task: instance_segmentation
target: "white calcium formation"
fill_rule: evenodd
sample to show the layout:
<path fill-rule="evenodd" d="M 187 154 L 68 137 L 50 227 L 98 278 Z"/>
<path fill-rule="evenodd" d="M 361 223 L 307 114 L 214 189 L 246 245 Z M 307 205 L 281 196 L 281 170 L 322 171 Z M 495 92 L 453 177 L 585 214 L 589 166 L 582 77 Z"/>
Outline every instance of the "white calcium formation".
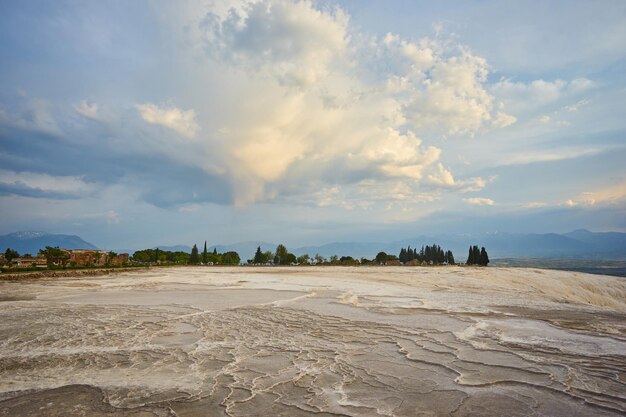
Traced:
<path fill-rule="evenodd" d="M 206 268 L 155 269 L 100 277 L 58 278 L 0 283 L 0 415 L 93 416 L 585 416 L 620 416 L 626 414 L 626 279 L 568 272 L 527 269 L 438 267 Z"/>

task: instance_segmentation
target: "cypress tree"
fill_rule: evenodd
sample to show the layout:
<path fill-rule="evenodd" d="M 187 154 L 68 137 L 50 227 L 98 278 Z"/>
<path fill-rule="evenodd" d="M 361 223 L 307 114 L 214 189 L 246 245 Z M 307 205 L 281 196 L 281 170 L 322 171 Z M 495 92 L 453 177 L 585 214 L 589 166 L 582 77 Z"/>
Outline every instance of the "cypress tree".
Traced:
<path fill-rule="evenodd" d="M 259 247 L 258 245 L 254 258 L 254 264 L 259 264 L 264 263 L 263 260 L 263 254 L 261 251 L 260 245 Z"/>
<path fill-rule="evenodd" d="M 198 249 L 196 244 L 195 243 L 192 249 L 189 262 L 192 264 L 197 264 L 200 262 L 200 258 Z"/>
<path fill-rule="evenodd" d="M 455 264 L 455 260 L 452 252 L 449 250 L 447 253 L 447 260 L 448 264 L 453 265 Z"/>
<path fill-rule="evenodd" d="M 202 263 L 204 264 L 208 263 L 208 259 L 207 244 L 205 240 L 204 245 L 204 247 L 202 255 Z"/>
<path fill-rule="evenodd" d="M 466 262 L 467 265 L 472 265 L 475 263 L 474 258 L 473 249 L 471 245 L 469 248 L 468 254 L 468 258 Z"/>
<path fill-rule="evenodd" d="M 487 266 L 489 262 L 489 258 L 485 248 L 483 247 L 482 246 L 480 253 L 480 265 L 485 266 Z"/>

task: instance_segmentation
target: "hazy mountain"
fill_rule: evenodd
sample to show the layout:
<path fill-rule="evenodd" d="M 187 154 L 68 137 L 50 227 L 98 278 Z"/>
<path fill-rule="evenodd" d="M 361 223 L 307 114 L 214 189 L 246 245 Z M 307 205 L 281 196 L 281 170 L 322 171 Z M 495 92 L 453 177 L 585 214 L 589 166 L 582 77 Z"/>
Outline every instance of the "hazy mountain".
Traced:
<path fill-rule="evenodd" d="M 53 234 L 44 232 L 28 231 L 22 231 L 0 236 L 0 251 L 4 252 L 8 248 L 18 251 L 22 255 L 28 253 L 35 256 L 39 251 L 47 246 L 56 247 L 56 246 L 67 249 L 98 249 L 96 246 L 75 235 Z"/>
<path fill-rule="evenodd" d="M 607 233 L 596 233 L 585 230 L 578 230 L 564 235 L 552 233 L 538 234 L 489 233 L 469 235 L 455 235 L 421 236 L 409 239 L 405 239 L 389 243 L 371 242 L 339 242 L 316 246 L 310 246 L 292 249 L 295 254 L 300 255 L 306 253 L 312 256 L 317 253 L 326 257 L 333 255 L 373 258 L 380 250 L 392 254 L 398 254 L 401 248 L 409 246 L 415 248 L 436 243 L 446 250 L 452 250 L 456 257 L 457 261 L 464 261 L 467 255 L 468 247 L 475 244 L 487 248 L 491 258 L 567 258 L 621 260 L 626 260 L 626 233 L 611 232 Z"/>
<path fill-rule="evenodd" d="M 171 246 L 156 246 L 152 249 L 154 249 L 158 248 L 159 250 L 175 252 L 181 251 L 182 252 L 190 253 L 192 249 L 192 247 L 191 246 L 183 245 L 175 245 Z M 203 247 L 200 247 L 199 250 L 202 251 Z"/>
<path fill-rule="evenodd" d="M 344 256 L 351 256 L 356 258 L 365 257 L 372 258 L 379 252 L 382 250 L 386 250 L 387 244 L 376 242 L 336 242 L 318 246 L 309 246 L 291 249 L 287 248 L 297 255 L 309 254 L 311 256 L 318 254 L 325 257 L 329 257 L 333 255 Z"/>

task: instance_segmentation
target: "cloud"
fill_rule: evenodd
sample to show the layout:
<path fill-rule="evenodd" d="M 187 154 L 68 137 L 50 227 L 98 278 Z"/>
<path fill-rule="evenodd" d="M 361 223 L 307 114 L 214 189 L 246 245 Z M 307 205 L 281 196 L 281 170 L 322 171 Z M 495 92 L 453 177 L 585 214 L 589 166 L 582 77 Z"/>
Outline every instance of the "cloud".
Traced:
<path fill-rule="evenodd" d="M 78 105 L 74 106 L 75 110 L 80 114 L 85 117 L 91 119 L 98 119 L 99 114 L 98 111 L 98 103 L 93 103 L 89 104 L 86 100 L 82 100 Z"/>
<path fill-rule="evenodd" d="M 472 136 L 479 131 L 490 127 L 501 128 L 515 123 L 516 118 L 501 111 L 494 115 L 494 98 L 488 91 L 485 86 L 489 72 L 489 66 L 484 58 L 474 55 L 461 46 L 438 40 L 424 39 L 415 42 L 404 40 L 397 35 L 387 34 L 377 46 L 378 52 L 371 66 L 375 68 L 381 66 L 380 60 L 384 60 L 385 64 L 383 71 L 387 77 L 387 86 L 390 92 L 399 93 L 404 117 L 417 131 L 436 132 L 454 136 L 465 135 Z"/>
<path fill-rule="evenodd" d="M 27 172 L 17 172 L 4 170 L 0 170 L 0 194 L 5 195 L 19 195 L 27 197 L 57 199 L 78 198 L 83 197 L 87 194 L 94 192 L 97 188 L 96 184 L 85 182 L 82 178 L 71 176 L 54 176 L 46 174 Z"/>
<path fill-rule="evenodd" d="M 571 147 L 562 147 L 562 148 L 551 150 L 519 152 L 504 159 L 503 163 L 500 165 L 522 165 L 541 162 L 549 162 L 573 159 L 600 154 L 607 151 L 607 148 Z"/>
<path fill-rule="evenodd" d="M 307 86 L 325 77 L 335 59 L 342 59 L 348 45 L 348 18 L 341 9 L 322 11 L 317 10 L 310 1 L 265 1 L 245 2 L 242 8 L 232 8 L 221 16 L 213 11 L 207 14 L 202 23 L 208 49 L 220 59 L 225 59 L 256 73 L 260 71 L 276 77 L 282 84 L 296 86 Z"/>
<path fill-rule="evenodd" d="M 486 185 L 488 181 L 480 177 L 477 177 L 460 180 L 455 179 L 451 171 L 445 168 L 442 163 L 438 163 L 428 176 L 428 182 L 437 186 L 449 189 L 454 189 L 458 190 L 462 193 L 481 191 Z M 489 179 L 489 182 L 496 178 L 494 177 Z"/>
<path fill-rule="evenodd" d="M 114 210 L 110 210 L 106 212 L 105 211 L 104 216 L 103 216 L 107 223 L 112 224 L 119 224 L 121 220 L 119 214 Z"/>
<path fill-rule="evenodd" d="M 547 106 L 557 104 L 569 99 L 578 97 L 582 94 L 586 93 L 598 87 L 598 83 L 592 80 L 585 78 L 577 78 L 569 81 L 560 79 L 550 81 L 539 79 L 528 82 L 517 82 L 504 78 L 489 87 L 489 91 L 505 104 L 507 109 L 514 114 L 521 115 L 534 112 Z"/>
<path fill-rule="evenodd" d="M 517 117 L 502 112 L 498 112 L 495 117 L 495 118 L 492 123 L 493 126 L 497 128 L 503 128 L 511 125 L 517 122 Z"/>
<path fill-rule="evenodd" d="M 515 118 L 494 107 L 494 99 L 486 88 L 489 67 L 484 59 L 471 53 L 461 46 L 434 39 L 407 40 L 393 34 L 375 38 L 350 26 L 350 19 L 341 9 L 318 7 L 313 1 L 275 1 L 241 2 L 230 8 L 215 8 L 205 15 L 198 24 L 203 44 L 216 73 L 229 73 L 229 82 L 238 87 L 230 89 L 228 84 L 214 98 L 238 96 L 234 108 L 224 108 L 228 121 L 213 127 L 215 134 L 205 139 L 207 148 L 220 152 L 220 160 L 208 155 L 202 164 L 216 166 L 232 180 L 236 205 L 279 198 L 292 192 L 293 188 L 305 189 L 321 181 L 339 181 L 342 185 L 350 187 L 364 180 L 386 183 L 393 180 L 403 181 L 414 191 L 422 184 L 453 188 L 436 165 L 441 156 L 441 149 L 431 141 L 441 135 L 472 136 L 481 131 L 508 126 L 515 122 Z M 480 189 L 480 181 L 471 180 L 472 189 Z M 468 183 L 457 181 L 453 184 L 460 189 Z"/>
<path fill-rule="evenodd" d="M 486 79 L 488 72 L 485 59 L 464 53 L 460 56 L 454 56 L 436 63 L 430 70 L 432 75 L 430 79 L 425 80 L 423 89 L 416 92 L 411 101 L 406 107 L 406 112 L 418 129 L 435 129 L 441 126 L 446 126 L 446 133 L 453 135 L 471 134 L 476 131 L 485 123 L 491 119 L 491 112 L 493 99 L 482 86 Z"/>
<path fill-rule="evenodd" d="M 189 138 L 193 138 L 199 130 L 199 126 L 196 122 L 195 110 L 189 110 L 185 111 L 173 106 L 161 107 L 151 103 L 145 103 L 143 104 L 137 104 L 135 107 L 139 112 L 143 120 L 149 123 L 159 125 L 175 131 L 181 135 Z"/>
<path fill-rule="evenodd" d="M 564 110 L 568 112 L 576 112 L 580 110 L 583 107 L 589 104 L 589 100 L 588 99 L 584 99 L 572 104 L 564 106 L 563 106 L 561 110 Z"/>
<path fill-rule="evenodd" d="M 47 100 L 40 98 L 36 98 L 22 97 L 22 101 L 8 112 L 0 108 L 0 124 L 11 126 L 30 131 L 42 133 L 53 136 L 60 136 L 62 132 L 56 117 L 53 112 L 53 105 Z"/>
<path fill-rule="evenodd" d="M 455 186 L 457 183 L 454 178 L 451 172 L 444 167 L 442 163 L 438 163 L 436 171 L 431 174 L 429 174 L 428 178 L 431 183 L 444 186 Z"/>
<path fill-rule="evenodd" d="M 86 174 L 100 181 L 132 183 L 146 202 L 161 207 L 181 207 L 209 202 L 239 206 L 270 201 L 297 201 L 315 206 L 318 202 L 307 194 L 339 186 L 347 200 L 363 199 L 363 204 L 349 203 L 349 207 L 383 206 L 387 200 L 418 204 L 425 201 L 441 198 L 442 193 L 480 191 L 487 183 L 481 178 L 456 178 L 452 167 L 442 165 L 442 136 L 457 136 L 459 140 L 516 123 L 488 89 L 489 66 L 486 60 L 453 41 L 438 39 L 406 39 L 396 34 L 372 35 L 351 24 L 349 16 L 338 7 L 329 7 L 313 1 L 263 1 L 216 2 L 197 8 L 190 6 L 176 8 L 174 21 L 167 15 L 168 26 L 186 34 L 172 40 L 174 60 L 158 67 L 156 78 L 163 81 L 142 97 L 140 91 L 126 102 L 138 103 L 131 112 L 121 104 L 96 97 L 66 106 L 61 125 L 64 144 L 56 148 L 37 139 L 28 147 L 18 145 L 14 160 L 25 159 L 29 165 L 41 163 L 44 152 L 69 163 L 51 164 L 58 175 Z M 75 123 L 76 113 L 103 123 Z M 181 107 L 169 104 L 168 95 L 177 90 Z M 43 153 L 24 157 L 23 153 L 32 151 L 35 142 Z M 172 141 L 173 134 L 192 140 Z"/>
<path fill-rule="evenodd" d="M 473 205 L 488 206 L 492 206 L 495 204 L 494 200 L 493 200 L 489 198 L 482 198 L 474 197 L 472 198 L 464 198 L 463 201 Z"/>
<path fill-rule="evenodd" d="M 521 207 L 526 208 L 530 208 L 530 209 L 534 208 L 538 208 L 547 207 L 548 205 L 548 203 L 542 202 L 530 202 L 525 204 Z"/>
<path fill-rule="evenodd" d="M 588 191 L 580 193 L 577 197 L 567 200 L 564 204 L 569 207 L 582 206 L 591 207 L 601 205 L 608 205 L 606 206 L 622 204 L 626 201 L 626 181 L 609 186 L 605 186 L 594 191 Z"/>

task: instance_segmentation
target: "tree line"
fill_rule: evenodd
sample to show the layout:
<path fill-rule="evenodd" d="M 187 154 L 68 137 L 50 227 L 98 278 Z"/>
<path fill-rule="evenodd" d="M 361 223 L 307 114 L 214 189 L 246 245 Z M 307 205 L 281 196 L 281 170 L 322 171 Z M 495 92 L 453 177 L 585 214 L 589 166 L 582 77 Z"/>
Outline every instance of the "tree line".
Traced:
<path fill-rule="evenodd" d="M 414 263 L 418 264 L 439 265 L 446 264 L 453 265 L 457 263 L 451 250 L 445 251 L 437 244 L 423 246 L 419 251 L 415 248 L 408 247 L 401 249 L 398 256 L 381 251 L 372 259 L 368 259 L 364 257 L 357 259 L 350 256 L 345 256 L 339 257 L 335 255 L 326 258 L 318 254 L 312 257 L 307 254 L 297 256 L 287 250 L 283 244 L 279 244 L 274 252 L 268 251 L 262 251 L 260 245 L 256 250 L 254 257 L 246 262 L 252 265 L 279 265 L 304 264 L 327 265 L 386 265 Z"/>
<path fill-rule="evenodd" d="M 489 257 L 485 248 L 486 247 L 482 247 L 479 251 L 478 246 L 469 246 L 468 258 L 465 264 L 470 265 L 487 266 L 489 263 Z"/>
<path fill-rule="evenodd" d="M 452 251 L 449 250 L 445 251 L 437 244 L 433 244 L 432 246 L 423 246 L 418 253 L 416 248 L 411 249 L 411 247 L 403 248 L 401 250 L 398 258 L 400 262 L 404 264 L 415 260 L 418 263 L 425 263 L 431 265 L 449 264 L 452 265 L 456 263 Z"/>
<path fill-rule="evenodd" d="M 193 245 L 190 253 L 182 251 L 172 251 L 162 250 L 158 248 L 152 249 L 147 249 L 136 251 L 131 258 L 132 261 L 140 263 L 160 263 L 183 264 L 189 264 L 194 265 L 201 264 L 210 265 L 208 264 L 237 265 L 241 262 L 238 252 L 230 251 L 219 254 L 215 247 L 212 251 L 208 251 L 205 241 L 203 251 L 200 253 L 196 244 Z"/>
<path fill-rule="evenodd" d="M 327 258 L 317 254 L 312 257 L 307 254 L 298 256 L 288 251 L 285 245 L 279 244 L 274 252 L 270 251 L 263 251 L 258 247 L 252 259 L 248 259 L 247 263 L 253 265 L 306 265 L 310 264 L 323 265 L 370 265 L 417 264 L 439 265 L 444 264 L 455 265 L 455 259 L 451 250 L 445 251 L 437 244 L 423 246 L 419 251 L 409 246 L 401 249 L 398 256 L 380 251 L 373 260 L 363 257 L 356 259 L 350 256 L 339 257 L 334 255 Z M 238 265 L 242 262 L 239 254 L 233 250 L 218 254 L 216 247 L 211 251 L 207 250 L 206 240 L 201 253 L 195 243 L 192 248 L 190 253 L 183 251 L 168 251 L 157 248 L 135 251 L 130 260 L 141 264 L 159 264 L 164 263 L 171 264 Z M 489 262 L 489 257 L 485 248 L 474 245 L 469 247 L 467 265 L 487 266 Z M 47 247 L 38 254 L 46 257 L 49 265 L 62 265 L 67 259 L 68 253 L 58 248 Z M 17 251 L 7 248 L 4 254 L 5 260 L 9 263 L 20 256 Z M 115 252 L 110 252 L 109 256 L 115 256 Z"/>

